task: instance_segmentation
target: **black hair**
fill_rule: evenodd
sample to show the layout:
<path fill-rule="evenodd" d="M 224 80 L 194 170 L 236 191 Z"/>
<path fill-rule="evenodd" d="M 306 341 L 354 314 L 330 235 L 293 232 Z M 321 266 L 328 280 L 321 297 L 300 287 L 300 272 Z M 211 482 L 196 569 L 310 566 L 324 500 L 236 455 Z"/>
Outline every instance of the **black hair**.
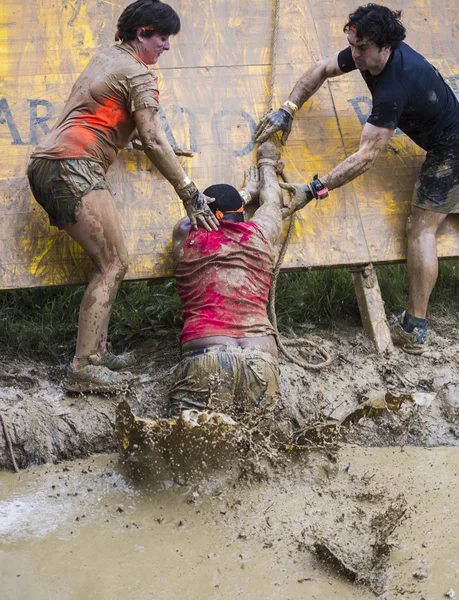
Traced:
<path fill-rule="evenodd" d="M 381 49 L 386 46 L 390 46 L 394 51 L 406 37 L 406 30 L 400 20 L 402 11 L 396 11 L 382 5 L 371 3 L 358 7 L 355 11 L 348 16 L 349 20 L 342 30 L 347 34 L 350 29 L 355 31 L 358 42 L 365 37 L 374 42 L 377 47 Z"/>
<path fill-rule="evenodd" d="M 242 222 L 244 218 L 243 212 L 238 213 L 232 212 L 239 210 L 244 204 L 243 200 L 237 189 L 230 185 L 226 184 L 215 184 L 205 189 L 203 194 L 211 198 L 215 198 L 215 201 L 209 204 L 209 207 L 215 215 L 217 210 L 218 210 L 224 213 L 224 221 Z"/>
<path fill-rule="evenodd" d="M 118 20 L 116 39 L 123 41 L 130 41 L 136 39 L 137 33 L 137 29 L 143 26 L 153 26 L 154 30 L 147 30 L 142 33 L 142 37 L 150 38 L 155 34 L 167 36 L 178 34 L 181 26 L 179 16 L 172 7 L 158 0 L 137 0 L 125 8 Z"/>

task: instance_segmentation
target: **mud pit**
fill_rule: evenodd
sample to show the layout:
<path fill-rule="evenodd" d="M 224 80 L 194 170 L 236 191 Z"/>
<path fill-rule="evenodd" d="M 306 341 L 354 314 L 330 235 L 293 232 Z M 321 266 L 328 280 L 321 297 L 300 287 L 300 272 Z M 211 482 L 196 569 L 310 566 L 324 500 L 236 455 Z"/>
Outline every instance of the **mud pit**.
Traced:
<path fill-rule="evenodd" d="M 340 531 L 358 515 L 362 520 L 379 511 L 377 505 L 403 488 L 409 511 L 389 540 L 392 548 L 387 570 L 387 599 L 409 598 L 435 600 L 457 586 L 459 572 L 458 495 L 459 452 L 455 449 L 365 449 L 346 446 L 342 448 L 331 470 L 322 457 L 314 455 L 267 483 L 228 485 L 228 479 L 214 478 L 201 485 L 177 486 L 165 480 L 161 489 L 153 490 L 127 479 L 118 469 L 116 456 L 101 456 L 56 466 L 42 466 L 17 475 L 4 472 L 0 478 L 0 583 L 4 600 L 114 599 L 167 600 L 178 598 L 197 600 L 247 598 L 251 600 L 304 599 L 368 600 L 374 596 L 367 587 L 351 582 L 311 552 L 316 524 L 329 517 L 338 498 L 332 495 L 347 477 L 348 488 L 340 491 L 340 511 L 329 524 L 336 523 Z M 364 540 L 360 547 L 363 563 L 370 549 Z M 380 492 L 371 499 L 367 489 Z"/>
<path fill-rule="evenodd" d="M 3 361 L 0 377 L 0 406 L 19 467 L 78 458 L 75 462 L 35 467 L 18 475 L 3 473 L 0 479 L 0 583 L 8 598 L 205 598 L 332 598 L 366 600 L 376 593 L 387 599 L 406 597 L 429 600 L 459 588 L 457 478 L 459 468 L 459 409 L 458 336 L 453 319 L 436 319 L 430 355 L 413 358 L 397 350 L 389 356 L 377 356 L 359 329 L 312 337 L 337 356 L 326 371 L 312 373 L 287 364 L 281 364 L 283 403 L 280 420 L 291 425 L 296 439 L 306 450 L 280 453 L 277 465 L 271 465 L 268 479 L 240 478 L 240 471 L 209 475 L 205 483 L 163 477 L 151 490 L 152 478 L 139 481 L 120 471 L 115 457 L 82 458 L 96 452 L 112 452 L 118 448 L 114 429 L 117 398 L 61 394 L 62 369 L 41 364 Z M 159 335 L 137 369 L 141 380 L 135 391 L 125 396 L 138 416 L 163 416 L 168 379 L 179 357 L 176 337 L 168 332 Z M 374 410 L 370 419 L 361 412 L 364 401 L 386 398 L 388 394 L 415 397 L 417 402 L 404 402 L 398 411 Z M 349 418 L 338 434 L 323 437 L 324 424 L 336 422 L 357 409 L 359 418 Z M 0 427 L 0 467 L 11 470 L 12 462 L 3 431 Z"/>

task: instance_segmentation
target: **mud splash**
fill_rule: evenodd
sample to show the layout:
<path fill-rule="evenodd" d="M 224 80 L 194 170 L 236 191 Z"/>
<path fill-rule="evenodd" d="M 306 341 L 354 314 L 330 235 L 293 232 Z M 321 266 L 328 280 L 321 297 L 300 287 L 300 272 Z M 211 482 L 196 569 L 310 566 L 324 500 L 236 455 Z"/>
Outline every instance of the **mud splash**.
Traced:
<path fill-rule="evenodd" d="M 431 351 L 422 357 L 412 357 L 396 349 L 392 354 L 376 355 L 372 345 L 358 328 L 311 336 L 312 340 L 336 356 L 333 364 L 322 372 L 310 372 L 294 365 L 281 362 L 281 402 L 278 413 L 278 422 L 292 428 L 296 435 L 306 430 L 331 423 L 335 425 L 348 414 L 364 407 L 365 402 L 376 396 L 428 394 L 435 398 L 430 406 L 408 402 L 395 412 L 382 410 L 372 418 L 362 418 L 346 432 L 343 440 L 365 446 L 413 445 L 429 447 L 438 445 L 459 446 L 459 347 L 455 316 L 434 320 Z M 121 398 L 84 395 L 64 395 L 60 383 L 65 369 L 31 361 L 17 361 L 0 358 L 0 405 L 12 442 L 16 459 L 20 468 L 49 461 L 65 460 L 87 456 L 92 453 L 111 452 L 118 448 L 115 433 L 115 409 Z M 126 397 L 137 416 L 155 418 L 167 415 L 167 394 L 174 368 L 179 360 L 179 339 L 168 331 L 155 332 L 148 350 L 136 370 L 139 380 L 132 393 Z M 0 427 L 0 468 L 11 469 L 12 463 L 4 434 Z"/>
<path fill-rule="evenodd" d="M 361 522 L 380 513 L 383 504 L 404 491 L 408 513 L 388 540 L 392 552 L 385 568 L 387 591 L 382 597 L 390 600 L 405 597 L 435 599 L 459 585 L 459 507 L 456 500 L 459 489 L 459 449 L 365 449 L 348 446 L 342 449 L 334 462 L 322 454 L 310 454 L 307 460 L 293 463 L 270 482 L 247 485 L 219 477 L 191 486 L 179 486 L 165 480 L 155 487 L 126 477 L 114 456 L 99 456 L 82 461 L 35 468 L 17 475 L 6 473 L 0 474 L 0 584 L 4 600 L 32 597 L 36 600 L 89 599 L 171 600 L 176 598 L 233 600 L 240 596 L 253 600 L 312 599 L 369 600 L 373 595 L 368 588 L 348 580 L 313 551 L 319 539 L 329 545 L 343 535 L 343 528 L 357 516 Z M 357 536 L 347 536 L 352 552 L 365 563 L 368 549 Z"/>

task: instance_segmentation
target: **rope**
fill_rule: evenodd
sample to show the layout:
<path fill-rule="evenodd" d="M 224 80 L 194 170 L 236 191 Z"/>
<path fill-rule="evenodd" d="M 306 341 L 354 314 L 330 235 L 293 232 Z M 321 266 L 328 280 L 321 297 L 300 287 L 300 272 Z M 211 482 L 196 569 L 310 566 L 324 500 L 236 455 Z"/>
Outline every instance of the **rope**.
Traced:
<path fill-rule="evenodd" d="M 293 232 L 296 219 L 296 213 L 291 216 L 287 234 L 282 244 L 278 259 L 271 279 L 271 283 L 268 308 L 270 319 L 274 329 L 277 342 L 280 352 L 289 360 L 295 364 L 307 369 L 320 370 L 326 367 L 332 362 L 332 358 L 324 349 L 314 342 L 306 338 L 297 338 L 289 340 L 282 340 L 278 330 L 275 302 L 277 283 L 281 267 Z M 268 112 L 272 111 L 273 106 L 274 90 L 276 76 L 277 58 L 277 51 L 279 31 L 280 0 L 275 0 L 275 6 L 274 25 L 272 45 L 272 55 L 270 79 L 270 92 L 268 102 Z M 287 350 L 287 346 L 300 348 L 306 346 L 313 348 L 322 356 L 324 360 L 318 363 L 312 363 L 300 357 L 296 356 Z M 289 183 L 287 177 L 283 171 L 280 174 L 285 183 Z M 304 349 L 297 351 L 300 356 L 305 350 Z"/>
<path fill-rule="evenodd" d="M 10 454 L 13 466 L 16 473 L 20 472 L 14 455 L 13 448 L 10 435 L 9 434 L 4 417 L 2 413 L 0 413 L 0 420 L 2 424 L 5 437 Z"/>
<path fill-rule="evenodd" d="M 280 0 L 275 0 L 274 19 L 274 24 L 272 46 L 271 75 L 270 73 L 270 92 L 268 102 L 268 108 L 267 112 L 271 112 L 273 107 L 274 91 L 275 81 L 276 77 L 277 57 L 277 52 L 279 28 Z"/>

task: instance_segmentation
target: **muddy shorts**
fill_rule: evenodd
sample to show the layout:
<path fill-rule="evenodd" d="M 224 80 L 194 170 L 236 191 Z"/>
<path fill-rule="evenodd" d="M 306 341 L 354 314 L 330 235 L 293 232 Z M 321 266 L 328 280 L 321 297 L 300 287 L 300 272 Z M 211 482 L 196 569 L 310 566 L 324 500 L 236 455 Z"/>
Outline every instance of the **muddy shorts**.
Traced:
<path fill-rule="evenodd" d="M 207 409 L 225 413 L 237 418 L 247 414 L 260 413 L 270 413 L 275 408 L 279 395 L 279 370 L 277 360 L 269 353 L 253 348 L 242 348 L 223 345 L 218 345 L 185 352 L 177 368 L 172 386 L 169 393 L 169 408 L 171 416 L 179 414 L 181 410 L 190 408 Z"/>
<path fill-rule="evenodd" d="M 91 191 L 108 189 L 104 171 L 101 165 L 93 161 L 82 159 L 70 159 L 58 160 L 43 158 L 32 158 L 28 165 L 27 174 L 32 192 L 38 203 L 42 206 L 49 216 L 50 224 L 63 229 L 76 222 L 75 216 L 84 196 Z"/>
<path fill-rule="evenodd" d="M 459 125 L 455 126 L 444 132 L 442 139 L 432 148 L 428 151 L 415 187 L 413 198 L 413 204 L 423 209 L 443 214 L 459 213 Z"/>

